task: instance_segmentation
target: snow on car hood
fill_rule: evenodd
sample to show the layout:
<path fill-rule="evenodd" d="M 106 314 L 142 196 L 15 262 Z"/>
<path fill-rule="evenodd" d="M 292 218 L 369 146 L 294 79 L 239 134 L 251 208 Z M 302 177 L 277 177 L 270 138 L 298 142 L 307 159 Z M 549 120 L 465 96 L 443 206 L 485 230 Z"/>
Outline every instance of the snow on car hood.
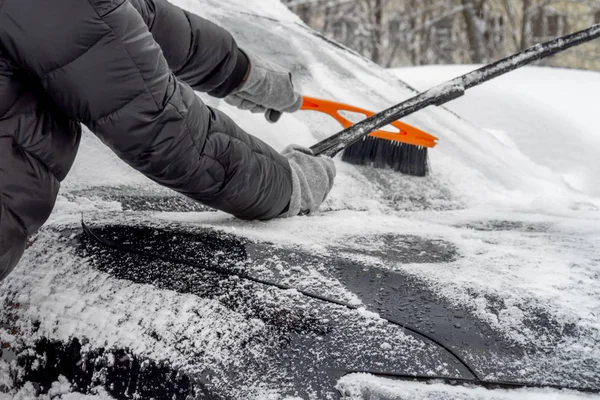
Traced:
<path fill-rule="evenodd" d="M 349 165 L 336 159 L 338 173 L 335 187 L 318 215 L 263 222 L 245 222 L 219 212 L 128 211 L 123 199 L 171 195 L 114 157 L 90 132 L 85 134 L 75 166 L 64 183 L 52 217 L 18 267 L 0 287 L 0 300 L 6 305 L 0 315 L 12 324 L 0 325 L 1 342 L 32 341 L 42 337 L 65 341 L 75 337 L 87 339 L 89 348 L 116 346 L 157 359 L 166 359 L 204 375 L 220 375 L 215 384 L 234 398 L 278 399 L 289 395 L 289 373 L 281 370 L 239 372 L 253 363 L 263 365 L 276 356 L 280 343 L 268 324 L 226 304 L 228 294 L 207 298 L 142 281 L 132 282 L 94 267 L 99 255 L 79 259 L 63 229 L 78 230 L 81 217 L 94 226 L 116 224 L 215 230 L 253 241 L 329 259 L 351 260 L 369 271 L 382 271 L 415 280 L 448 304 L 491 328 L 505 342 L 521 349 L 518 357 L 492 349 L 480 357 L 463 355 L 484 379 L 509 379 L 600 388 L 600 351 L 597 338 L 600 331 L 600 291 L 597 282 L 600 271 L 600 199 L 592 193 L 576 190 L 557 172 L 540 163 L 516 142 L 509 145 L 498 136 L 442 108 L 430 107 L 405 120 L 441 139 L 430 153 L 432 172 L 428 178 L 407 177 L 391 171 Z M 391 73 L 337 44 L 325 40 L 304 25 L 278 1 L 206 0 L 177 0 L 173 2 L 231 29 L 241 47 L 292 69 L 296 86 L 303 94 L 340 101 L 376 111 L 408 98 L 416 92 Z M 434 351 L 400 330 L 379 325 L 377 315 L 338 310 L 329 315 L 351 346 L 336 355 L 349 362 L 374 346 L 388 351 L 397 359 L 435 359 Z M 223 102 L 200 94 L 205 103 L 229 113 L 242 127 L 280 150 L 291 142 L 309 146 L 341 129 L 333 120 L 307 111 L 284 116 L 278 124 L 268 124 L 263 117 L 236 110 Z M 252 272 L 274 276 L 291 285 L 315 290 L 344 302 L 361 305 L 364 298 L 331 272 L 327 263 L 284 263 L 275 254 L 251 265 Z M 426 398 L 433 391 L 425 385 L 380 383 L 376 380 L 343 378 L 338 385 L 350 399 L 359 399 L 375 387 L 385 388 L 386 398 L 398 398 L 407 391 Z M 308 316 L 316 305 L 298 300 L 298 293 L 253 288 L 247 294 L 268 309 L 275 307 Z M 442 262 L 411 259 L 418 250 L 426 259 L 434 241 L 455 249 L 456 255 Z M 494 394 L 466 389 L 459 394 L 465 398 L 493 398 Z M 439 370 L 424 371 L 432 374 L 457 373 L 458 367 L 439 364 Z M 351 341 L 353 329 L 367 329 L 364 343 Z M 438 384 L 434 389 L 452 397 L 458 392 Z M 301 398 L 321 398 L 322 392 L 295 393 Z M 308 352 L 316 364 L 328 355 Z M 7 371 L 8 360 L 0 361 L 0 371 Z M 321 387 L 322 381 L 308 381 L 307 386 Z M 457 336 L 465 328 L 453 321 Z M 239 371 L 234 378 L 222 371 Z M 600 150 L 591 138 L 588 146 Z"/>

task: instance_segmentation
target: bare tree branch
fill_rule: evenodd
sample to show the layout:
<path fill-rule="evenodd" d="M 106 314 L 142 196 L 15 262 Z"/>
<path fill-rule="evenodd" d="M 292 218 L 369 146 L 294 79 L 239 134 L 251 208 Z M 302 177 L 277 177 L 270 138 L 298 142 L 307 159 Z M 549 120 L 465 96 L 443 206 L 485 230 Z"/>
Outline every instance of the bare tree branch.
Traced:
<path fill-rule="evenodd" d="M 546 36 L 584 25 L 597 18 L 596 13 L 600 12 L 600 0 L 373 0 L 281 0 L 307 24 L 320 31 L 326 36 L 347 46 L 385 67 L 398 65 L 438 63 L 478 63 L 491 61 L 530 45 Z M 572 66 L 593 65 L 600 71 L 600 63 L 590 64 L 600 53 L 600 43 L 583 48 L 588 56 L 573 52 L 566 62 Z M 559 62 L 553 58 L 549 62 Z"/>

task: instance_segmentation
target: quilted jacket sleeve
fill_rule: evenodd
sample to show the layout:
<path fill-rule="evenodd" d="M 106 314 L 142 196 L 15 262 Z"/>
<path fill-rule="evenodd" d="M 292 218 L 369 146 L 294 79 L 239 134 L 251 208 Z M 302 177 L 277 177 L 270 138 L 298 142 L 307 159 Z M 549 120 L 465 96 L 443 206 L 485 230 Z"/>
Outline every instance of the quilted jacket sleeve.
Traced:
<path fill-rule="evenodd" d="M 82 128 L 63 114 L 49 101 L 45 93 L 31 77 L 27 75 L 3 53 L 0 46 L 0 281 L 18 264 L 24 250 L 28 237 L 34 234 L 46 221 L 52 212 L 61 182 L 69 172 L 76 155 Z"/>
<path fill-rule="evenodd" d="M 195 14 L 189 12 L 165 0 L 129 0 L 143 18 L 154 38 L 161 48 L 170 68 L 178 78 L 184 81 L 197 91 L 206 92 L 214 97 L 223 98 L 240 85 L 247 71 L 249 62 L 247 56 L 238 47 L 236 42 L 229 32 L 217 25 Z"/>
<path fill-rule="evenodd" d="M 205 29 L 192 39 L 188 37 L 173 39 L 194 43 L 197 48 L 188 52 L 170 49 L 166 43 L 164 51 L 149 30 L 148 25 L 160 31 L 160 7 L 154 2 L 154 20 L 147 24 L 139 11 L 129 1 L 107 0 L 4 0 L 0 9 L 0 44 L 12 58 L 29 73 L 37 77 L 54 103 L 70 117 L 85 124 L 124 161 L 153 180 L 209 206 L 245 219 L 269 219 L 278 216 L 287 206 L 291 198 L 292 180 L 289 162 L 270 146 L 245 132 L 224 114 L 203 104 L 189 85 L 175 76 L 163 54 L 171 54 L 172 64 L 199 87 L 217 91 L 228 79 L 215 65 L 224 63 L 235 70 L 235 51 L 229 35 L 205 25 L 185 31 L 190 36 L 195 29 Z M 204 56 L 195 59 L 191 54 Z"/>

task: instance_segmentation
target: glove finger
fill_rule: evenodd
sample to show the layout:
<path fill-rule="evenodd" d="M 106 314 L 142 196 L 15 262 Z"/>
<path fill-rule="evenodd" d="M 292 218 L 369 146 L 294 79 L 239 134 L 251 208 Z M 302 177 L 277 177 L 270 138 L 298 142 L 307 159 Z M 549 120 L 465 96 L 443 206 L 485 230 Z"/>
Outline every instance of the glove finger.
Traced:
<path fill-rule="evenodd" d="M 242 110 L 249 111 L 253 110 L 257 105 L 257 104 L 251 101 L 243 99 L 238 107 Z"/>
<path fill-rule="evenodd" d="M 264 115 L 266 120 L 271 123 L 275 123 L 279 121 L 282 115 L 282 113 L 278 111 L 271 109 L 267 109 Z"/>
<path fill-rule="evenodd" d="M 240 109 L 245 111 L 249 111 L 252 110 L 257 107 L 257 104 L 238 95 L 233 95 L 235 96 L 230 96 L 225 99 L 226 103 L 227 103 Z"/>
<path fill-rule="evenodd" d="M 258 91 L 250 93 L 251 92 L 241 92 L 237 95 L 240 99 L 258 104 L 267 108 L 264 103 L 269 102 L 265 100 L 264 99 L 269 96 L 268 95 L 267 93 L 264 93 L 264 87 Z"/>
<path fill-rule="evenodd" d="M 303 99 L 301 95 L 297 93 L 294 93 L 294 103 L 289 106 L 283 108 L 278 111 L 292 113 L 297 111 L 301 108 L 303 103 Z"/>
<path fill-rule="evenodd" d="M 282 150 L 281 154 L 284 155 L 293 153 L 294 151 L 298 151 L 305 154 L 309 155 L 313 155 L 313 151 L 309 148 L 304 147 L 296 144 L 290 144 Z"/>
<path fill-rule="evenodd" d="M 333 186 L 333 182 L 336 174 L 334 161 L 329 157 L 325 156 L 316 157 L 302 152 L 303 147 L 296 145 L 289 145 L 284 152 L 291 150 L 291 152 L 283 155 L 288 159 L 291 168 L 298 181 L 294 186 L 290 203 L 295 206 L 289 210 L 293 214 L 305 212 L 309 214 L 318 209 L 328 196 Z"/>
<path fill-rule="evenodd" d="M 265 113 L 267 109 L 265 107 L 258 105 L 254 104 L 254 105 L 249 111 L 254 114 L 263 114 Z"/>
<path fill-rule="evenodd" d="M 237 95 L 232 95 L 225 97 L 224 101 L 228 104 L 235 107 L 239 107 L 243 99 Z"/>
<path fill-rule="evenodd" d="M 292 80 L 292 75 L 289 73 L 276 73 L 273 80 L 271 83 L 273 95 L 268 100 L 276 104 L 273 108 L 279 111 L 292 113 L 296 111 L 301 107 L 302 101 L 301 95 L 295 92 Z"/>
<path fill-rule="evenodd" d="M 268 107 L 264 104 L 261 104 L 261 96 L 252 95 L 247 93 L 242 92 L 237 96 L 244 102 L 249 102 L 254 104 L 253 108 L 249 110 L 253 113 L 264 113 L 268 109 L 273 109 L 277 111 L 282 111 L 277 109 Z M 270 101 L 264 102 L 262 103 L 270 104 Z"/>
<path fill-rule="evenodd" d="M 335 177 L 336 177 L 336 169 L 334 160 L 330 157 L 326 156 L 320 156 L 317 158 L 321 161 L 329 180 L 329 189 L 330 191 L 333 186 Z"/>

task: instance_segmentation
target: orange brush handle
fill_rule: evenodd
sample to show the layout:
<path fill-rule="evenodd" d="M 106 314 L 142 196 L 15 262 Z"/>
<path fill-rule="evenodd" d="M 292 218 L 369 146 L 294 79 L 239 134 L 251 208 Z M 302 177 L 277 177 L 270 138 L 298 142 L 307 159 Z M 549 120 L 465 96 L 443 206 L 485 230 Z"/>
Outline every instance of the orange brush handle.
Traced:
<path fill-rule="evenodd" d="M 407 124 L 397 121 L 395 121 L 389 124 L 398 129 L 397 133 L 381 130 L 370 133 L 369 136 L 389 140 L 397 141 L 413 145 L 427 147 L 434 147 L 438 138 Z M 304 96 L 301 110 L 311 110 L 326 113 L 338 121 L 345 129 L 355 124 L 339 114 L 339 111 L 348 111 L 363 114 L 368 118 L 376 113 L 364 109 L 341 103 L 315 98 Z"/>

